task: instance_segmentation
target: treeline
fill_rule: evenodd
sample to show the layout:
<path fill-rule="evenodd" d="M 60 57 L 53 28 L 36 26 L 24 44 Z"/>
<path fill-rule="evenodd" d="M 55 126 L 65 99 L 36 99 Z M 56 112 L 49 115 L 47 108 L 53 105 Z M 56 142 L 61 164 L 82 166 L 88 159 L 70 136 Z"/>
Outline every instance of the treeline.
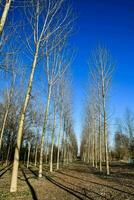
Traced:
<path fill-rule="evenodd" d="M 101 171 L 103 170 L 102 166 L 102 162 L 105 162 L 107 175 L 111 174 L 110 173 L 109 164 L 109 156 L 108 137 L 109 125 L 108 127 L 109 113 L 108 108 L 109 96 L 109 92 L 111 85 L 112 75 L 114 68 L 113 62 L 110 54 L 107 48 L 106 48 L 102 46 L 98 46 L 92 53 L 89 62 L 89 73 L 91 82 L 90 83 L 90 90 L 87 92 L 91 95 L 88 98 L 86 105 L 86 111 L 85 122 L 83 127 L 83 131 L 81 145 L 81 157 L 83 158 L 84 162 L 91 162 L 93 167 L 95 166 L 97 168 L 99 162 L 99 170 Z"/>
<path fill-rule="evenodd" d="M 72 116 L 71 82 L 69 73 L 74 54 L 74 50 L 69 44 L 69 39 L 73 29 L 73 25 L 74 17 L 72 5 L 68 2 L 64 0 L 39 0 L 35 1 L 31 0 L 25 1 L 2 1 L 0 5 L 1 18 L 0 25 L 0 59 L 1 81 L 0 116 L 0 158 L 2 163 L 8 163 L 13 162 L 13 166 L 10 191 L 13 192 L 17 191 L 17 181 L 19 161 L 24 162 L 28 168 L 30 162 L 39 168 L 39 177 L 42 177 L 43 167 L 43 163 L 49 163 L 50 171 L 53 172 L 53 162 L 57 163 L 55 169 L 59 169 L 62 163 L 67 164 L 75 159 L 77 155 L 77 143 L 74 131 Z"/>
<path fill-rule="evenodd" d="M 90 163 L 93 167 L 98 168 L 100 172 L 105 171 L 108 176 L 110 173 L 110 162 L 114 160 L 123 160 L 129 162 L 134 162 L 134 115 L 131 111 L 127 110 L 126 113 L 125 118 L 121 120 L 118 119 L 114 124 L 110 124 L 114 121 L 110 119 L 112 116 L 109 109 L 110 99 L 110 92 L 112 80 L 113 72 L 115 68 L 114 62 L 112 61 L 112 57 L 109 51 L 106 47 L 99 45 L 92 53 L 90 57 L 89 64 L 89 74 L 90 86 L 88 91 L 87 100 L 85 106 L 85 115 L 81 140 L 80 156 L 84 162 Z M 114 134 L 114 146 L 112 141 L 109 140 L 113 137 L 110 137 L 111 131 L 110 129 L 111 125 L 117 128 L 116 133 L 111 133 Z M 110 143 L 113 147 L 108 147 Z"/>

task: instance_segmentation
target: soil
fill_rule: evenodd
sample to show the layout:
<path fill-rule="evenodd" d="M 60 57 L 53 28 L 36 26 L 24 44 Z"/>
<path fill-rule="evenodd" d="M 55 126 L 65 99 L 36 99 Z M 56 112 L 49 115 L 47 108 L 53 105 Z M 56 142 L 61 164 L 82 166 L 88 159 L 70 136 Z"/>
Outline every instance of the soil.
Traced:
<path fill-rule="evenodd" d="M 98 169 L 95 169 L 86 164 L 79 161 L 74 163 L 67 166 L 62 167 L 62 169 L 53 173 L 49 173 L 48 167 L 44 166 L 44 173 L 41 179 L 38 178 L 38 168 L 31 165 L 28 170 L 24 165 L 20 166 L 18 178 L 18 191 L 15 193 L 9 193 L 12 166 L 5 167 L 1 165 L 0 168 L 0 200 L 32 200 L 30 199 L 39 200 L 79 200 L 77 199 L 84 200 L 99 200 L 103 199 L 114 200 L 134 200 L 134 166 L 123 163 L 112 163 L 110 169 L 111 174 L 107 177 L 105 173 L 100 173 Z"/>

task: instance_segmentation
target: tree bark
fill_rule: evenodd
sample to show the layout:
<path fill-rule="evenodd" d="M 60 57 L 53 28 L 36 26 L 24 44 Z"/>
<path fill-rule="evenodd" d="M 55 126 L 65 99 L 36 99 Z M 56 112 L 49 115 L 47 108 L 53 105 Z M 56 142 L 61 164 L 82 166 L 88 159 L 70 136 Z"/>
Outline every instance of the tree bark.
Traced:
<path fill-rule="evenodd" d="M 14 159 L 12 175 L 11 182 L 10 192 L 16 192 L 17 190 L 17 179 L 19 163 L 20 151 L 21 143 L 22 139 L 22 135 L 24 124 L 25 116 L 26 112 L 30 97 L 30 95 L 32 88 L 33 79 L 35 70 L 37 63 L 39 48 L 39 44 L 38 45 L 37 43 L 36 50 L 33 63 L 28 85 L 26 94 L 23 106 L 21 115 L 19 125 L 17 137 L 17 143 L 15 149 Z"/>
<path fill-rule="evenodd" d="M 35 160 L 34 164 L 36 167 L 37 163 L 37 159 L 38 147 L 38 143 L 36 144 L 35 153 Z"/>
<path fill-rule="evenodd" d="M 6 0 L 6 2 L 3 13 L 2 12 L 2 16 L 0 20 L 0 37 L 3 31 L 4 27 L 7 17 L 10 7 L 11 4 L 11 0 Z"/>
<path fill-rule="evenodd" d="M 6 162 L 6 167 L 8 164 L 9 156 L 11 147 L 11 143 L 13 134 L 13 130 L 10 136 L 10 139 L 8 147 L 7 155 Z"/>
<path fill-rule="evenodd" d="M 52 141 L 51 148 L 50 161 L 50 172 L 54 171 L 53 170 L 53 154 L 54 142 L 54 138 L 56 126 L 56 108 L 54 108 L 54 123 L 52 133 Z"/>
<path fill-rule="evenodd" d="M 8 114 L 9 108 L 9 106 L 8 106 L 5 113 L 3 122 L 1 131 L 0 140 L 0 150 L 1 152 L 2 143 L 3 135 L 5 127 Z"/>
<path fill-rule="evenodd" d="M 101 141 L 101 114 L 99 114 L 99 167 L 100 173 L 102 170 L 102 154 Z"/>
<path fill-rule="evenodd" d="M 95 146 L 94 133 L 94 127 L 93 130 L 93 135 L 92 139 L 93 137 L 92 150 L 92 165 L 94 168 L 95 164 Z"/>
<path fill-rule="evenodd" d="M 27 169 L 29 166 L 29 161 L 30 157 L 31 145 L 29 141 L 28 146 L 28 150 L 27 163 Z"/>
<path fill-rule="evenodd" d="M 104 137 L 105 149 L 105 153 L 106 167 L 106 171 L 108 176 L 110 174 L 109 167 L 109 161 L 108 148 L 108 138 L 107 131 L 106 118 L 106 114 L 104 111 Z"/>
<path fill-rule="evenodd" d="M 57 170 L 59 170 L 59 166 L 60 156 L 60 142 L 61 138 L 62 124 L 62 112 L 61 110 L 60 119 L 60 126 L 58 138 L 58 145 L 57 158 Z"/>
<path fill-rule="evenodd" d="M 52 85 L 49 85 L 48 88 L 48 95 L 46 108 L 45 112 L 44 123 L 42 134 L 41 143 L 40 154 L 39 169 L 39 178 L 43 177 L 42 176 L 42 171 L 43 157 L 44 142 L 46 130 L 48 117 L 49 108 L 51 96 L 51 93 Z"/>

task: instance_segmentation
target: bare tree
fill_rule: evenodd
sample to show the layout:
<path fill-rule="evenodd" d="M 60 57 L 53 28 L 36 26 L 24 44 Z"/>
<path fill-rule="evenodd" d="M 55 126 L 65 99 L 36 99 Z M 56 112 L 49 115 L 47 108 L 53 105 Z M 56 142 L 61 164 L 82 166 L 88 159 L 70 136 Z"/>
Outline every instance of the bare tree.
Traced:
<path fill-rule="evenodd" d="M 0 135 L 0 150 L 1 152 L 2 142 L 3 134 L 4 132 L 7 119 L 9 111 L 12 101 L 13 96 L 14 94 L 14 90 L 15 84 L 16 74 L 14 73 L 14 69 L 12 72 L 12 81 L 11 86 L 9 90 L 7 88 L 6 96 L 6 100 L 5 111 L 2 125 Z"/>
<path fill-rule="evenodd" d="M 55 101 L 54 104 L 54 117 L 52 130 L 51 133 L 52 131 L 51 135 L 52 133 L 51 140 L 51 146 L 50 161 L 50 172 L 54 171 L 53 170 L 53 158 L 54 144 L 55 136 L 56 122 L 56 115 L 57 109 L 56 100 L 53 101 Z"/>
<path fill-rule="evenodd" d="M 6 0 L 6 1 L 2 15 L 0 21 L 0 37 L 3 31 L 4 27 L 8 14 L 11 4 L 11 1 L 13 0 Z"/>
<path fill-rule="evenodd" d="M 114 69 L 114 66 L 111 60 L 111 57 L 107 49 L 99 46 L 96 50 L 92 57 L 93 61 L 91 71 L 92 76 L 94 80 L 95 87 L 96 87 L 99 93 L 99 105 L 103 106 L 102 107 L 103 128 L 104 138 L 105 153 L 106 167 L 107 175 L 109 175 L 109 167 L 108 148 L 108 119 L 106 105 L 108 97 L 108 94 L 111 82 L 113 69 Z M 101 95 L 101 99 L 100 97 Z"/>
<path fill-rule="evenodd" d="M 39 177 L 42 177 L 42 167 L 43 155 L 44 141 L 46 130 L 48 118 L 49 109 L 52 92 L 52 89 L 53 87 L 56 83 L 63 75 L 67 69 L 70 65 L 70 63 L 72 60 L 72 56 L 69 57 L 68 51 L 69 50 L 65 48 L 64 44 L 64 40 L 63 39 L 63 43 L 55 48 L 53 48 L 55 43 L 56 44 L 59 40 L 59 35 L 49 42 L 51 42 L 51 46 L 50 43 L 48 43 L 46 45 L 46 49 L 45 53 L 46 57 L 46 69 L 45 69 L 47 80 L 48 86 L 48 90 L 47 101 L 45 110 L 44 123 L 42 133 L 41 145 L 40 154 L 39 174 Z"/>
<path fill-rule="evenodd" d="M 15 150 L 13 168 L 11 182 L 10 192 L 16 192 L 17 190 L 17 178 L 19 162 L 20 152 L 21 143 L 22 137 L 22 133 L 24 125 L 25 116 L 28 105 L 30 98 L 30 94 L 32 89 L 32 85 L 36 67 L 37 65 L 38 59 L 41 49 L 45 46 L 47 41 L 55 34 L 61 29 L 62 30 L 67 30 L 67 27 L 70 26 L 68 19 L 70 16 L 71 9 L 69 7 L 66 12 L 64 16 L 62 14 L 64 1 L 63 0 L 57 1 L 56 0 L 52 1 L 47 0 L 42 1 L 38 0 L 36 1 L 28 2 L 28 7 L 26 4 L 26 11 L 27 19 L 30 25 L 31 29 L 31 34 L 30 36 L 26 38 L 27 46 L 31 55 L 32 55 L 32 65 L 26 93 L 21 113 L 19 125 L 17 137 L 17 142 Z M 30 8 L 30 3 L 32 4 Z"/>

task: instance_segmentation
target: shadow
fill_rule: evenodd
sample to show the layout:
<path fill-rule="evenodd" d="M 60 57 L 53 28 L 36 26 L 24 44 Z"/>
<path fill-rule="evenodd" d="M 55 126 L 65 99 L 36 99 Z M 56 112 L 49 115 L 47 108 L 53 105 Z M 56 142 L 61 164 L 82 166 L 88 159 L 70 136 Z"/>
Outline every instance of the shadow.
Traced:
<path fill-rule="evenodd" d="M 60 177 L 56 176 L 53 176 L 59 179 L 72 186 L 74 186 L 83 191 L 86 196 L 87 192 L 95 194 L 98 196 L 100 196 L 101 198 L 108 199 L 106 197 L 90 189 L 90 190 L 86 188 L 83 188 L 77 185 L 71 183 L 67 181 Z"/>
<path fill-rule="evenodd" d="M 85 182 L 88 182 L 93 184 L 102 186 L 108 188 L 115 190 L 119 192 L 124 193 L 129 195 L 134 196 L 134 194 L 129 192 L 127 192 L 123 190 L 121 190 L 112 186 L 107 185 L 99 183 L 93 181 L 85 180 L 81 178 L 73 176 L 74 175 L 67 174 L 63 172 L 58 172 L 56 173 L 60 173 L 66 176 L 74 178 Z"/>
<path fill-rule="evenodd" d="M 0 172 L 1 172 L 8 167 L 10 166 L 6 166 L 0 170 Z"/>
<path fill-rule="evenodd" d="M 51 178 L 52 177 L 46 176 L 46 179 L 55 185 L 67 192 L 81 200 L 84 200 L 86 198 L 91 200 L 95 200 L 92 198 L 87 196 L 85 192 L 85 194 L 83 194 L 80 192 L 75 190 L 63 185 L 60 183 Z M 81 195 L 85 197 L 78 196 Z"/>
<path fill-rule="evenodd" d="M 130 173 L 128 177 L 128 173 L 127 176 L 126 174 L 127 178 L 123 176 L 125 176 L 125 175 L 124 173 L 120 173 L 116 172 L 118 173 L 114 173 L 110 172 L 112 173 L 108 176 L 107 177 L 104 173 L 94 172 L 92 173 L 97 176 L 103 180 L 109 180 L 107 181 L 115 182 L 123 186 L 128 187 L 134 188 L 132 181 L 133 179 L 134 181 L 134 175 L 130 175 Z M 125 182 L 125 181 L 127 181 L 126 185 Z M 131 177 L 130 179 L 129 176 Z"/>
<path fill-rule="evenodd" d="M 30 168 L 32 167 L 29 167 L 28 170 L 34 174 L 37 179 L 38 175 L 38 171 L 37 170 L 35 171 Z"/>
<path fill-rule="evenodd" d="M 22 173 L 29 188 L 32 196 L 33 200 L 38 200 L 36 193 L 33 187 L 30 183 L 28 179 L 30 178 L 27 178 L 27 177 L 23 169 L 21 167 Z"/>
<path fill-rule="evenodd" d="M 0 178 L 1 177 L 9 170 L 11 170 L 11 166 L 9 167 L 5 170 L 5 171 L 0 174 Z M 3 168 L 3 170 L 4 170 L 4 169 Z"/>
<path fill-rule="evenodd" d="M 86 195 L 86 191 L 83 189 L 84 190 L 84 194 L 80 193 L 80 192 L 67 187 L 56 181 L 49 176 L 43 174 L 44 178 L 46 178 L 46 180 L 50 181 L 52 183 L 62 189 L 66 191 L 79 199 L 84 200 L 85 198 L 84 199 L 76 194 L 77 193 L 83 196 L 83 195 L 87 198 L 91 200 L 94 200 Z M 37 178 L 38 176 L 38 170 L 37 172 L 33 170 L 30 168 L 28 168 L 31 173 L 33 173 Z"/>

